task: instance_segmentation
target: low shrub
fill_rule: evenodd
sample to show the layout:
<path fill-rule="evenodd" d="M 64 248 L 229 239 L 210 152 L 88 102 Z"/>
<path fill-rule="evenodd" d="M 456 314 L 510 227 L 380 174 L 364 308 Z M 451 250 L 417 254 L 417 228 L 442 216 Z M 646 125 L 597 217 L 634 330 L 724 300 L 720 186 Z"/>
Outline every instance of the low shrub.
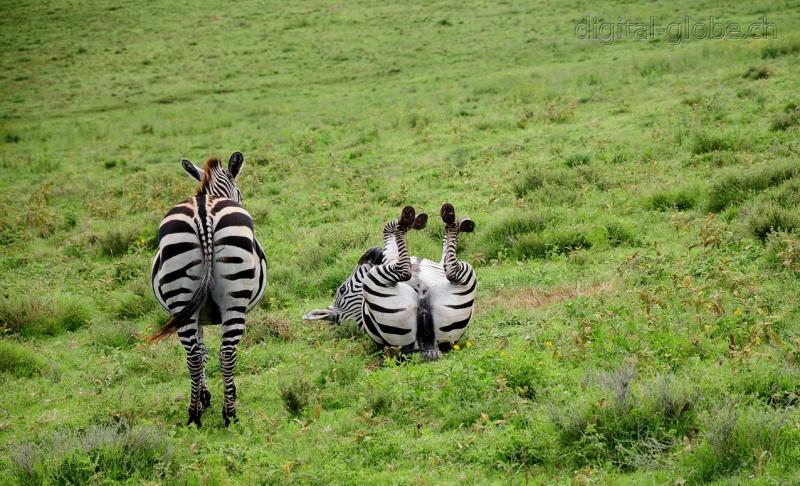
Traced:
<path fill-rule="evenodd" d="M 768 460 L 791 444 L 792 440 L 786 427 L 787 417 L 782 413 L 777 413 L 773 410 L 753 407 L 746 407 L 729 402 L 723 406 L 715 409 L 705 417 L 701 443 L 692 450 L 685 458 L 685 465 L 691 473 L 693 482 L 708 482 L 720 477 L 742 470 L 760 472 Z"/>
<path fill-rule="evenodd" d="M 90 302 L 86 299 L 77 295 L 59 293 L 48 295 L 37 295 L 17 294 L 4 298 L 0 298 L 0 325 L 7 331 L 26 337 L 32 337 L 46 335 L 56 335 L 64 332 L 73 331 L 87 324 L 92 314 L 92 308 Z"/>
<path fill-rule="evenodd" d="M 20 482 L 30 484 L 78 484 L 126 481 L 137 482 L 159 480 L 175 475 L 171 442 L 168 436 L 154 427 L 131 427 L 126 422 L 114 425 L 92 427 L 82 432 L 57 432 L 47 439 L 37 442 L 25 442 L 11 448 L 11 461 L 14 472 Z"/>
<path fill-rule="evenodd" d="M 624 369 L 609 373 L 602 373 L 594 379 L 595 387 L 589 399 L 551 408 L 550 417 L 556 427 L 562 446 L 568 448 L 576 464 L 594 463 L 599 464 L 609 462 L 623 470 L 651 466 L 657 462 L 659 457 L 680 443 L 681 439 L 695 428 L 695 411 L 696 393 L 687 386 L 676 382 L 673 376 L 658 376 L 647 382 L 637 384 L 633 370 Z"/>

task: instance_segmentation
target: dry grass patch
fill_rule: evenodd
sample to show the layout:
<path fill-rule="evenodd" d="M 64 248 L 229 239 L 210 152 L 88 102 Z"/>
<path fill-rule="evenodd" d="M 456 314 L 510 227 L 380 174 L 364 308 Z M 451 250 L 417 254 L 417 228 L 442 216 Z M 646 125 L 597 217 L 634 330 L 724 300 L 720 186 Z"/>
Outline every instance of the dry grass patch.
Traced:
<path fill-rule="evenodd" d="M 561 286 L 548 289 L 526 288 L 503 289 L 490 298 L 479 302 L 478 309 L 482 311 L 498 306 L 514 309 L 531 309 L 549 306 L 564 301 L 582 297 L 590 297 L 609 293 L 615 290 L 617 282 L 607 281 L 585 286 L 579 282 L 573 286 Z"/>

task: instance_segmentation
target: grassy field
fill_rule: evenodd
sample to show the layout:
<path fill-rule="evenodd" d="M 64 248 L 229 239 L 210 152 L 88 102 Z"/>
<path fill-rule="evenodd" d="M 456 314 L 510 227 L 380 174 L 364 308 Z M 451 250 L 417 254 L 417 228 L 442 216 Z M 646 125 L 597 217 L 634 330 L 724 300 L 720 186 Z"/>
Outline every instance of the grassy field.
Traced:
<path fill-rule="evenodd" d="M 0 483 L 327 484 L 562 484 L 577 485 L 800 484 L 800 208 L 800 5 L 797 1 L 618 3 L 593 7 L 587 2 L 460 2 L 407 5 L 236 2 L 3 2 L 0 6 L 0 169 L 0 462 Z M 149 346 L 143 339 L 167 320 L 147 282 L 158 223 L 166 211 L 196 189 L 178 163 L 183 155 L 199 165 L 211 154 L 226 158 L 235 149 L 247 157 L 239 185 L 270 263 L 268 294 L 250 317 L 237 371 L 240 425 L 222 427 L 218 328 L 209 328 L 211 407 L 200 430 L 185 426 L 189 384 L 183 349 L 175 339 Z M 459 255 L 477 268 L 480 284 L 475 317 L 460 348 L 431 365 L 388 357 L 350 325 L 334 329 L 301 321 L 302 312 L 331 303 L 331 295 L 365 249 L 381 242 L 381 225 L 408 203 L 435 216 L 445 200 L 476 221 L 477 231 L 463 238 Z M 709 18 L 748 24 L 765 17 L 776 24 L 777 39 L 677 39 L 666 34 L 612 43 L 576 39 L 575 25 L 586 16 L 662 23 Z M 439 259 L 442 223 L 433 217 L 427 230 L 410 235 L 412 254 Z"/>

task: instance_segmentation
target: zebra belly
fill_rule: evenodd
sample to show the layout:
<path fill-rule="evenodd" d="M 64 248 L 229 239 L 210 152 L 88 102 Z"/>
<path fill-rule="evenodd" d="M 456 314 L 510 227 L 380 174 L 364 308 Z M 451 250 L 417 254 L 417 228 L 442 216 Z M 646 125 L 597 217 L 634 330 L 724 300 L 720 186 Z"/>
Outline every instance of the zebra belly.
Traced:
<path fill-rule="evenodd" d="M 412 344 L 416 341 L 418 295 L 414 288 L 405 282 L 401 282 L 392 287 L 370 286 L 372 293 L 365 288 L 364 295 L 364 319 L 365 329 L 372 339 L 381 344 L 393 346 L 404 346 Z"/>

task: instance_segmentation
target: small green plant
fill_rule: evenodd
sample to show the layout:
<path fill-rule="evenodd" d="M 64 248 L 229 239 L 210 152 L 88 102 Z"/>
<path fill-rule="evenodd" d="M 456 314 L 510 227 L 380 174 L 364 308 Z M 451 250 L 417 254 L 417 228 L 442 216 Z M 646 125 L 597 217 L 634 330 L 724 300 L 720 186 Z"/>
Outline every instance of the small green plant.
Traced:
<path fill-rule="evenodd" d="M 301 378 L 295 378 L 292 382 L 282 385 L 280 389 L 280 394 L 284 407 L 289 414 L 294 417 L 301 415 L 307 406 L 310 400 L 311 389 L 311 385 Z"/>

